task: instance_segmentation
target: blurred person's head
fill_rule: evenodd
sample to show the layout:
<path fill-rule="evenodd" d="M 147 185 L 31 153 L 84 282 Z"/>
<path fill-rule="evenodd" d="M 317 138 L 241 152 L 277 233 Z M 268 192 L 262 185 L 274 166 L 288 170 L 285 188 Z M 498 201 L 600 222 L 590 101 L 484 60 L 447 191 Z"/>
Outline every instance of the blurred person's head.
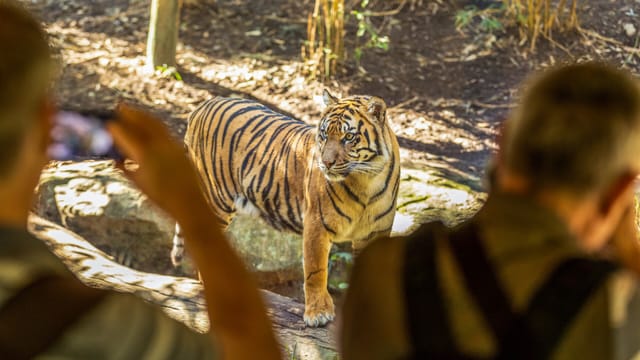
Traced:
<path fill-rule="evenodd" d="M 48 132 L 53 110 L 49 96 L 49 91 L 55 68 L 46 34 L 38 21 L 16 1 L 0 0 L 0 183 L 1 191 L 12 192 L 22 200 L 27 202 L 28 189 L 35 186 L 42 167 L 46 162 L 46 149 L 48 141 Z"/>
<path fill-rule="evenodd" d="M 573 225 L 573 229 L 582 239 L 586 248 L 592 250 L 600 247 L 619 220 L 620 214 L 629 204 L 633 190 L 633 181 L 640 170 L 640 90 L 635 80 L 626 72 L 599 63 L 585 63 L 554 68 L 535 78 L 525 92 L 520 105 L 506 124 L 502 142 L 499 164 L 498 189 L 528 193 L 556 207 L 565 217 L 579 214 L 584 218 Z"/>

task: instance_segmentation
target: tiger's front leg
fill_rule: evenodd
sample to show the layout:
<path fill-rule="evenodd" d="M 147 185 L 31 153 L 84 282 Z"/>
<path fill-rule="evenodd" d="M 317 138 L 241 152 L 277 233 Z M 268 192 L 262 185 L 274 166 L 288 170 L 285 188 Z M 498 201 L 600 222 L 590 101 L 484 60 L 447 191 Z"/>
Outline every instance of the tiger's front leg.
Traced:
<path fill-rule="evenodd" d="M 304 283 L 305 301 L 305 305 L 304 320 L 307 325 L 313 327 L 322 326 L 333 320 L 335 316 L 333 300 L 329 293 L 327 288 L 328 274 L 328 259 L 331 246 L 330 234 L 324 229 L 320 221 L 313 223 L 310 221 L 305 221 L 303 233 Z"/>

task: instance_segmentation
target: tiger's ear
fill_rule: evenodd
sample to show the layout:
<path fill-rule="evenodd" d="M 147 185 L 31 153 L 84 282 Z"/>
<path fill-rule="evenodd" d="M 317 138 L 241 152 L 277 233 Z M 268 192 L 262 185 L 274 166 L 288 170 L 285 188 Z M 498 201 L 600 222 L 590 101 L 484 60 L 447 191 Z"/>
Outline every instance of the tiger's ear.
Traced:
<path fill-rule="evenodd" d="M 340 100 L 339 99 L 335 97 L 326 89 L 324 89 L 323 92 L 323 100 L 325 105 L 328 106 L 336 103 Z"/>
<path fill-rule="evenodd" d="M 386 110 L 387 106 L 383 99 L 373 96 L 369 100 L 367 108 L 369 113 L 373 118 L 381 123 L 384 123 L 386 116 Z"/>

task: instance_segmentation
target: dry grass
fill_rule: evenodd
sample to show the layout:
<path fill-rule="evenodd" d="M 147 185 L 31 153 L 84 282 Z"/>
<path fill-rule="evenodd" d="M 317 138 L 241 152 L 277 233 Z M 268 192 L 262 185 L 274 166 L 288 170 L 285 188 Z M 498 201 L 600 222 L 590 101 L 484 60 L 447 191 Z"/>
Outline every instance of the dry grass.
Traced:
<path fill-rule="evenodd" d="M 535 47 L 537 39 L 541 36 L 552 39 L 552 32 L 556 29 L 561 30 L 578 29 L 579 25 L 576 11 L 578 0 L 560 0 L 556 1 L 548 0 L 503 0 L 504 5 L 507 17 L 514 19 L 520 27 L 523 36 L 527 38 L 530 42 L 530 47 L 533 51 Z"/>
<path fill-rule="evenodd" d="M 339 64 L 344 58 L 344 0 L 315 0 L 314 11 L 308 16 L 307 31 L 307 41 L 302 50 L 302 57 L 305 61 L 307 70 L 309 77 L 314 78 L 328 79 L 336 73 Z"/>

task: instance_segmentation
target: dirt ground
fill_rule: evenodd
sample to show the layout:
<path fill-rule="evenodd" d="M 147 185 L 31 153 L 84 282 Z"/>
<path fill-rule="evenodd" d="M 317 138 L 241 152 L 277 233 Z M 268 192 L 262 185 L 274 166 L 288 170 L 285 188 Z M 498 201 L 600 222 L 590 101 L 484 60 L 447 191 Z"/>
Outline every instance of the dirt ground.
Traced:
<path fill-rule="evenodd" d="M 31 0 L 25 2 L 43 18 L 63 65 L 57 93 L 61 108 L 101 112 L 111 109 L 122 99 L 160 114 L 178 138 L 183 134 L 188 113 L 204 100 L 216 96 L 242 96 L 256 99 L 279 111 L 312 123 L 317 122 L 321 109 L 321 92 L 325 87 L 337 95 L 364 94 L 380 96 L 388 103 L 391 126 L 399 137 L 403 169 L 428 170 L 481 192 L 486 163 L 496 148 L 495 139 L 501 124 L 517 100 L 520 83 L 535 71 L 557 63 L 592 59 L 605 60 L 638 73 L 640 69 L 639 33 L 628 33 L 629 24 L 639 29 L 640 0 L 598 0 L 580 1 L 579 15 L 581 31 L 554 34 L 553 39 L 539 39 L 535 52 L 529 51 L 529 43 L 522 42 L 518 30 L 511 28 L 489 32 L 482 30 L 477 21 L 460 31 L 455 25 L 456 14 L 471 5 L 481 9 L 500 1 L 408 0 L 370 0 L 369 10 L 391 14 L 370 18 L 379 33 L 389 36 L 389 50 L 365 49 L 359 63 L 354 60 L 353 50 L 363 42 L 355 36 L 355 20 L 352 15 L 347 21 L 346 49 L 349 55 L 343 71 L 334 79 L 324 83 L 306 78 L 302 71 L 301 48 L 306 40 L 307 14 L 313 9 L 313 1 L 273 0 L 218 0 L 214 6 L 207 2 L 182 8 L 177 63 L 181 81 L 171 75 L 147 70 L 144 66 L 150 0 Z M 347 13 L 361 1 L 347 0 Z"/>
<path fill-rule="evenodd" d="M 475 25 L 458 31 L 455 26 L 456 13 L 470 4 L 482 8 L 497 1 L 370 1 L 370 10 L 395 12 L 400 4 L 404 4 L 395 15 L 370 18 L 381 35 L 389 35 L 389 50 L 365 49 L 359 64 L 350 56 L 342 73 L 334 80 L 324 83 L 307 79 L 302 74 L 301 48 L 306 38 L 306 17 L 314 1 L 270 0 L 260 1 L 218 0 L 215 6 L 207 3 L 183 8 L 176 68 L 184 81 L 143 70 L 150 1 L 146 0 L 33 0 L 28 3 L 44 20 L 55 44 L 60 49 L 64 66 L 59 87 L 59 102 L 63 107 L 86 110 L 109 110 L 121 98 L 161 113 L 178 137 L 184 132 L 186 115 L 205 99 L 220 95 L 253 97 L 281 111 L 310 122 L 316 121 L 321 109 L 319 97 L 324 86 L 338 94 L 371 94 L 384 98 L 389 106 L 390 121 L 400 140 L 404 168 L 432 168 L 479 188 L 487 158 L 495 148 L 495 135 L 516 98 L 519 83 L 534 71 L 559 62 L 590 59 L 603 59 L 639 71 L 638 35 L 625 34 L 624 24 L 639 25 L 640 3 L 634 0 L 600 0 L 580 1 L 579 18 L 582 31 L 554 35 L 553 41 L 541 39 L 533 53 L 521 42 L 517 29 L 511 28 L 490 33 Z M 354 34 L 355 19 L 351 16 L 347 21 L 346 49 L 348 53 L 363 43 Z M 359 1 L 347 1 L 347 12 Z"/>

